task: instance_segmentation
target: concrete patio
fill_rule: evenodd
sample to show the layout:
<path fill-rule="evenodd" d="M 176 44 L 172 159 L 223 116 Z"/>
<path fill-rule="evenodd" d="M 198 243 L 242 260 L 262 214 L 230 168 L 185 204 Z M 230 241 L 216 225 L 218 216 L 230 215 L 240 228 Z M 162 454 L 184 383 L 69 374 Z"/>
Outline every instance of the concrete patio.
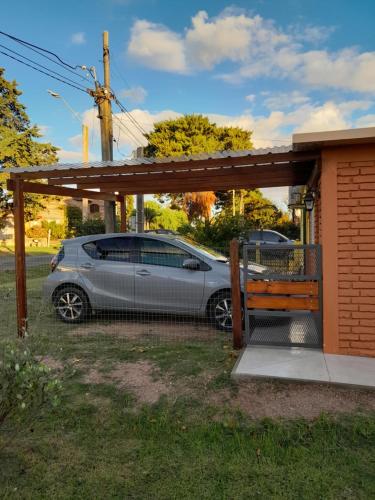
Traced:
<path fill-rule="evenodd" d="M 244 349 L 239 358 L 232 372 L 232 377 L 236 379 L 250 378 L 267 378 L 291 380 L 309 382 L 330 383 L 371 388 L 375 388 L 375 358 L 326 354 L 319 350 L 303 348 L 262 347 L 252 346 Z"/>

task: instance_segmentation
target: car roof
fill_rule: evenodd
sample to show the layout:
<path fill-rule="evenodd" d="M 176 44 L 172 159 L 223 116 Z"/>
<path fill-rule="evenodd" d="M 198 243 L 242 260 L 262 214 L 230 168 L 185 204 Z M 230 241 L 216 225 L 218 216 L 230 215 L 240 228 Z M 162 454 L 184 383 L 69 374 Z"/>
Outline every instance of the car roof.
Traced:
<path fill-rule="evenodd" d="M 78 244 L 80 245 L 94 241 L 115 237 L 136 237 L 134 238 L 146 237 L 151 239 L 164 240 L 169 241 L 178 239 L 180 235 L 168 234 L 139 233 L 128 232 L 126 233 L 111 233 L 91 235 L 82 236 L 70 239 L 63 240 L 62 243 L 64 245 L 69 245 Z"/>

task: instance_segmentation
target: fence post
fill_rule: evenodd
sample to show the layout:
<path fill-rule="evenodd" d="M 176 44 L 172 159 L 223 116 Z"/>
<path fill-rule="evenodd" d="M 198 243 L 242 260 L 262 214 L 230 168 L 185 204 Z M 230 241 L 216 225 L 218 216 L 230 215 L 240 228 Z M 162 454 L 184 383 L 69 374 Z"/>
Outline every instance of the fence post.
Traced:
<path fill-rule="evenodd" d="M 27 329 L 27 306 L 26 283 L 25 249 L 25 236 L 24 213 L 24 202 L 23 181 L 20 179 L 16 179 L 15 183 L 15 187 L 13 195 L 14 201 L 14 219 L 15 241 L 15 258 L 16 280 L 17 315 L 17 329 L 19 337 L 24 337 Z"/>
<path fill-rule="evenodd" d="M 239 241 L 234 239 L 230 243 L 230 258 L 231 280 L 232 313 L 233 344 L 233 349 L 240 349 L 243 347 L 242 324 L 241 301 L 240 278 L 239 255 Z"/>

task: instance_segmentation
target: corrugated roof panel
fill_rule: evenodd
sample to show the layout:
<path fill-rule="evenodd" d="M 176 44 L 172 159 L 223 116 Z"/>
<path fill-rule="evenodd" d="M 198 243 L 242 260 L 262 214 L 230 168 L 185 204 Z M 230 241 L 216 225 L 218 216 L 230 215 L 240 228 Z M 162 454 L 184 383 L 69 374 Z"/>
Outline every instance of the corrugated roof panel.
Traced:
<path fill-rule="evenodd" d="M 146 165 L 164 163 L 169 163 L 194 161 L 210 159 L 218 159 L 223 158 L 264 155 L 267 154 L 276 154 L 293 152 L 292 144 L 288 146 L 278 146 L 270 148 L 261 148 L 250 150 L 228 151 L 209 153 L 204 153 L 187 156 L 169 157 L 162 158 L 158 157 L 150 158 L 131 158 L 122 160 L 110 161 L 93 161 L 85 163 L 59 163 L 46 166 L 33 166 L 22 168 L 0 169 L 0 171 L 13 173 L 32 172 L 49 172 L 55 170 L 70 170 L 82 168 L 82 167 L 93 168 L 106 166 L 111 167 L 118 167 L 127 165 L 131 166 L 138 165 Z"/>

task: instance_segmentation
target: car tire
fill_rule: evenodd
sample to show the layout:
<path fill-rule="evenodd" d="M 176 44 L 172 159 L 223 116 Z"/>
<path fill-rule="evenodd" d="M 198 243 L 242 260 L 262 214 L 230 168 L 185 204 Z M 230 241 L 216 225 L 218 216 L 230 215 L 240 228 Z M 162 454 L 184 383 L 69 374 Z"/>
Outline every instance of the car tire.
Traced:
<path fill-rule="evenodd" d="M 231 295 L 230 291 L 223 291 L 215 296 L 210 300 L 209 309 L 209 317 L 212 324 L 219 330 L 228 332 L 232 332 L 232 302 Z"/>
<path fill-rule="evenodd" d="M 55 309 L 58 318 L 64 322 L 73 324 L 82 322 L 90 316 L 91 310 L 90 304 L 87 296 L 82 289 L 75 287 L 66 287 L 59 290 L 55 293 L 53 302 Z"/>

